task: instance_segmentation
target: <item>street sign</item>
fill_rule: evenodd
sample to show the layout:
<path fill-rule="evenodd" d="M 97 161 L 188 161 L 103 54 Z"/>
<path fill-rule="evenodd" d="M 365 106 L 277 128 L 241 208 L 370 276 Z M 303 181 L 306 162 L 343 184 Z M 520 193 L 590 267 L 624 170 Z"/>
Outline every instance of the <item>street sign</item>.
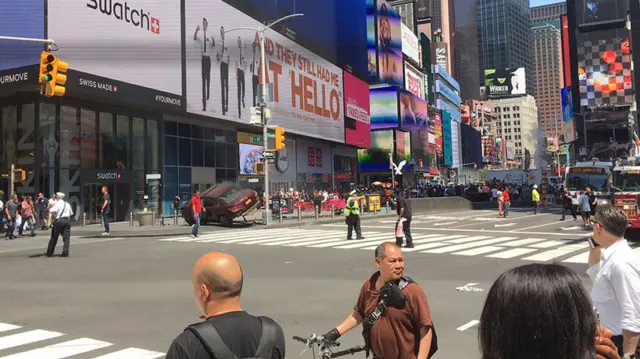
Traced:
<path fill-rule="evenodd" d="M 269 159 L 274 159 L 275 157 L 275 153 L 273 152 L 267 151 L 263 151 L 262 154 L 264 158 Z"/>
<path fill-rule="evenodd" d="M 253 106 L 255 107 L 251 107 L 251 113 L 250 124 L 255 125 L 262 125 L 262 111 L 261 107 L 257 106 Z"/>
<path fill-rule="evenodd" d="M 450 171 L 449 174 L 450 177 L 456 177 L 456 172 L 454 171 Z"/>
<path fill-rule="evenodd" d="M 275 158 L 267 158 L 266 157 L 267 163 L 272 164 L 273 164 L 277 161 L 276 160 Z"/>

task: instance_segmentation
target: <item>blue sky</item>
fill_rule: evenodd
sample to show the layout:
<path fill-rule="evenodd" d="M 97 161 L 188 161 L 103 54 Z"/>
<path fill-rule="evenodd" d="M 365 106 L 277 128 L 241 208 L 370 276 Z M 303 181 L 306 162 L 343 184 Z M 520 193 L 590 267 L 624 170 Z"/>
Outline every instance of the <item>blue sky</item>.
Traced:
<path fill-rule="evenodd" d="M 530 7 L 534 7 L 536 6 L 552 4 L 553 3 L 564 2 L 566 1 L 550 0 L 530 0 Z"/>

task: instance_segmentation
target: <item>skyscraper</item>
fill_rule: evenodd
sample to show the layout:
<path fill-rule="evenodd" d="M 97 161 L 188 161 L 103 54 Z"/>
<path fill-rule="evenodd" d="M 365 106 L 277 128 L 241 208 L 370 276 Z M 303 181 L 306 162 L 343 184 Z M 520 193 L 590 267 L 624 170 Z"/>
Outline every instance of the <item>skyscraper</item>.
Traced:
<path fill-rule="evenodd" d="M 536 89 L 535 96 L 539 112 L 540 129 L 543 130 L 547 137 L 553 137 L 557 136 L 561 133 L 562 125 L 561 88 L 564 87 L 564 74 L 562 57 L 561 20 L 554 20 L 532 25 Z"/>
<path fill-rule="evenodd" d="M 476 0 L 476 15 L 479 51 L 479 71 L 482 83 L 484 78 L 484 71 L 488 69 L 525 68 L 527 93 L 533 95 L 535 91 L 535 87 L 532 48 L 531 15 L 528 0 Z"/>
<path fill-rule="evenodd" d="M 460 97 L 464 100 L 476 100 L 480 99 L 480 94 L 479 89 L 480 77 L 478 71 L 479 66 L 478 53 L 478 39 L 476 17 L 476 0 L 456 0 L 455 17 L 456 22 L 455 33 L 454 66 L 456 77 L 460 85 L 461 91 Z"/>
<path fill-rule="evenodd" d="M 567 14 L 567 6 L 566 2 L 560 2 L 552 4 L 539 6 L 531 8 L 531 20 L 533 24 L 542 22 L 547 21 L 559 20 L 561 15 Z"/>

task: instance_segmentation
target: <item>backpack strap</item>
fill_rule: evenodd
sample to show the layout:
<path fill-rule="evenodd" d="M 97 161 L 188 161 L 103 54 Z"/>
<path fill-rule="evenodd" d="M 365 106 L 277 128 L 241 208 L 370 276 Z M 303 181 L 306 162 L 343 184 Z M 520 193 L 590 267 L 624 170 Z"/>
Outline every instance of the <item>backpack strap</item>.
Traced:
<path fill-rule="evenodd" d="M 185 329 L 191 331 L 198 338 L 212 358 L 219 359 L 238 359 L 234 353 L 230 350 L 223 340 L 214 326 L 205 321 L 191 325 Z"/>
<path fill-rule="evenodd" d="M 413 283 L 417 283 L 414 280 L 407 276 L 402 276 L 398 284 L 399 289 L 402 290 L 409 284 Z"/>
<path fill-rule="evenodd" d="M 262 326 L 262 332 L 261 336 L 256 352 L 255 357 L 263 359 L 270 359 L 272 355 L 275 346 L 275 342 L 277 338 L 277 325 L 274 320 L 268 317 L 263 316 L 259 317 L 261 322 Z"/>

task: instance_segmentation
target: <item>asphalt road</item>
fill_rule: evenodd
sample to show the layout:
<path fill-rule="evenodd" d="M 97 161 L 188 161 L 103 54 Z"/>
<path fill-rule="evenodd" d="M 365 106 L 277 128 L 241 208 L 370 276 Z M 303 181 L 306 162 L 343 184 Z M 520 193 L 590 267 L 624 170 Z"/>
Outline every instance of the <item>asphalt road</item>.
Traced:
<path fill-rule="evenodd" d="M 27 246 L 10 243 L 0 248 L 0 304 L 0 358 L 7 356 L 14 359 L 37 358 L 95 358 L 110 354 L 103 358 L 161 358 L 175 336 L 198 317 L 192 296 L 190 276 L 193 264 L 199 256 L 208 251 L 226 251 L 236 256 L 243 266 L 245 277 L 243 307 L 251 313 L 271 316 L 283 326 L 287 339 L 287 357 L 296 359 L 304 348 L 290 336 L 326 332 L 342 321 L 355 304 L 360 286 L 375 270 L 372 247 L 385 240 L 393 240 L 394 219 L 388 218 L 363 222 L 365 241 L 345 241 L 345 226 L 339 223 L 293 228 L 266 229 L 262 227 L 214 231 L 195 240 L 188 237 L 73 239 L 70 258 L 46 258 L 33 256 L 43 252 L 39 235 Z M 477 324 L 486 294 L 494 280 L 507 269 L 527 263 L 555 261 L 575 269 L 590 287 L 581 254 L 586 252 L 584 237 L 590 233 L 571 220 L 560 222 L 558 213 L 534 214 L 514 210 L 508 219 L 497 218 L 495 211 L 466 211 L 432 216 L 414 215 L 413 228 L 416 248 L 405 253 L 406 273 L 422 285 L 428 297 L 441 348 L 435 358 L 477 358 Z M 360 329 L 342 337 L 343 347 L 362 343 Z M 484 291 L 460 291 L 455 288 L 476 282 L 475 287 Z"/>

